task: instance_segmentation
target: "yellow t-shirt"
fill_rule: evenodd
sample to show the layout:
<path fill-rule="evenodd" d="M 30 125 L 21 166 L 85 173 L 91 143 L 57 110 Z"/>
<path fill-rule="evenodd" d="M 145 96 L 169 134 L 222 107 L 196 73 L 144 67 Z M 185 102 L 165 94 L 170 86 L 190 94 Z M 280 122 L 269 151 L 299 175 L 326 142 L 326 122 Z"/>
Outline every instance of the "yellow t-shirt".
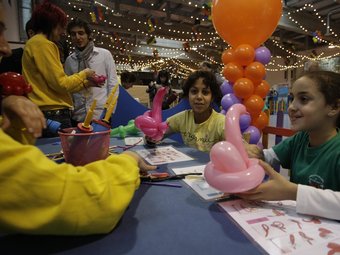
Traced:
<path fill-rule="evenodd" d="M 181 133 L 182 138 L 185 144 L 196 149 L 207 152 L 210 151 L 211 147 L 216 143 L 224 140 L 225 116 L 213 110 L 209 118 L 204 122 L 200 124 L 196 124 L 194 120 L 194 114 L 192 110 L 186 110 L 172 116 L 167 119 L 167 122 L 172 133 L 173 132 L 177 132 Z"/>

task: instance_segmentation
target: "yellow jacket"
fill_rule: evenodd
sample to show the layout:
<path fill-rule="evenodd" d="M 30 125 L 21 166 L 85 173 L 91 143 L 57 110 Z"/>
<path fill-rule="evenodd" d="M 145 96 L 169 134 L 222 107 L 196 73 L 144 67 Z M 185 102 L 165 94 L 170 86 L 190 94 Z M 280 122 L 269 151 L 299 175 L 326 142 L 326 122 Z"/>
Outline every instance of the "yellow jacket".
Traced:
<path fill-rule="evenodd" d="M 42 34 L 37 34 L 30 39 L 26 44 L 22 60 L 23 68 L 23 74 L 25 79 L 33 88 L 33 92 L 29 94 L 29 98 L 40 107 L 41 110 L 52 110 L 66 108 L 71 108 L 73 105 L 70 93 L 79 91 L 84 88 L 84 83 L 87 83 L 86 74 L 84 71 L 68 76 L 65 73 L 62 65 L 60 61 L 60 57 L 58 48 L 56 44 L 46 38 L 46 36 Z"/>
<path fill-rule="evenodd" d="M 112 155 L 105 160 L 94 162 L 82 167 L 75 167 L 66 163 L 58 164 L 48 159 L 38 148 L 28 145 L 23 145 L 13 140 L 0 129 L 0 232 L 10 232 L 36 234 L 79 235 L 106 233 L 113 229 L 129 204 L 139 183 L 139 172 L 136 161 L 128 155 Z"/>

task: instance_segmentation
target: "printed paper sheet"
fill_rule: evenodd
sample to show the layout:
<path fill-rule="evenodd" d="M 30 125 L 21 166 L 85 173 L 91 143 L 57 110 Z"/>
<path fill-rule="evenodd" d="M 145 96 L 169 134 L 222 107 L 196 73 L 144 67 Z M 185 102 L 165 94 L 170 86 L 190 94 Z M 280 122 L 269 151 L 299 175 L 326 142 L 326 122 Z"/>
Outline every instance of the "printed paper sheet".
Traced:
<path fill-rule="evenodd" d="M 251 202 L 243 200 L 234 200 L 218 203 L 250 236 L 270 254 L 292 254 L 307 255 L 315 254 L 319 255 L 324 254 L 340 254 L 340 222 L 328 220 L 327 219 L 297 214 L 295 201 L 265 202 Z"/>

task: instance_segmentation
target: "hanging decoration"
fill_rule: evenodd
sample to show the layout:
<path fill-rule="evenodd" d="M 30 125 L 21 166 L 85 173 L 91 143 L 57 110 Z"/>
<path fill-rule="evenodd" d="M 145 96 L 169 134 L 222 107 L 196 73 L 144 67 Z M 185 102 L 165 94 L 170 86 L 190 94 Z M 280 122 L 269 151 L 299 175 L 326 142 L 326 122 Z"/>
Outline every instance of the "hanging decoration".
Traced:
<path fill-rule="evenodd" d="M 157 42 L 155 36 L 151 36 L 147 39 L 146 43 L 149 45 L 154 44 Z"/>
<path fill-rule="evenodd" d="M 153 17 L 151 17 L 147 19 L 148 28 L 148 32 L 151 33 L 155 31 L 155 27 L 157 23 L 157 20 Z"/>
<path fill-rule="evenodd" d="M 190 46 L 189 42 L 185 42 L 184 41 L 183 46 L 184 51 L 189 52 L 190 50 Z"/>
<path fill-rule="evenodd" d="M 159 53 L 157 49 L 154 49 L 153 51 L 153 55 L 156 59 L 157 58 L 159 57 Z"/>
<path fill-rule="evenodd" d="M 203 19 L 206 19 L 211 20 L 211 9 L 212 3 L 211 1 L 207 3 L 205 3 L 203 4 L 201 10 L 201 14 L 203 15 Z"/>
<path fill-rule="evenodd" d="M 322 39 L 323 39 L 321 32 L 318 30 L 314 31 L 316 32 L 312 32 L 312 37 L 313 35 L 312 39 L 315 45 L 316 44 L 322 43 Z"/>

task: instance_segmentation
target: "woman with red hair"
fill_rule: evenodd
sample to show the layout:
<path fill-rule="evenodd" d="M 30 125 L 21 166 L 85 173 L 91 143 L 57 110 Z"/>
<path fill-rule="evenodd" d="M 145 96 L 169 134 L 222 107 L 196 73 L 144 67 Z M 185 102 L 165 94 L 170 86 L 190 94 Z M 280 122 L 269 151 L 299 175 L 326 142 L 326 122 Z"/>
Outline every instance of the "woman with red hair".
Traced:
<path fill-rule="evenodd" d="M 98 85 L 86 79 L 94 75 L 94 71 L 90 69 L 86 69 L 70 76 L 66 75 L 60 60 L 59 50 L 56 44 L 65 32 L 67 21 L 67 17 L 64 11 L 55 5 L 46 1 L 34 10 L 32 17 L 33 28 L 36 33 L 36 35 L 29 39 L 25 47 L 22 61 L 23 65 L 23 74 L 27 82 L 33 86 L 33 93 L 29 93 L 29 98 L 38 105 L 46 118 L 60 122 L 62 124 L 62 128 L 71 127 L 71 110 L 73 106 L 72 99 L 70 93 L 76 92 L 84 88 Z M 44 129 L 43 136 L 45 137 L 56 136 Z"/>

